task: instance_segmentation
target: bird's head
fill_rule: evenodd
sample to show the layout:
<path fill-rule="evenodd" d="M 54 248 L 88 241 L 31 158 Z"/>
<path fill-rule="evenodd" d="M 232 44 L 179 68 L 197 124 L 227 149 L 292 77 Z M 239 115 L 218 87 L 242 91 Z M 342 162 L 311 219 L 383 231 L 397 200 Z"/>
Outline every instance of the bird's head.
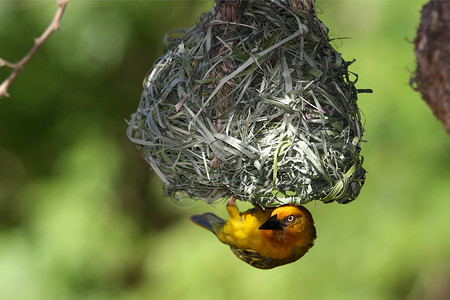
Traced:
<path fill-rule="evenodd" d="M 302 206 L 285 205 L 274 209 L 270 218 L 259 227 L 259 229 L 264 231 L 267 236 L 274 240 L 277 240 L 281 243 L 294 244 L 303 247 L 311 247 L 316 236 L 316 232 L 312 216 L 308 210 Z"/>

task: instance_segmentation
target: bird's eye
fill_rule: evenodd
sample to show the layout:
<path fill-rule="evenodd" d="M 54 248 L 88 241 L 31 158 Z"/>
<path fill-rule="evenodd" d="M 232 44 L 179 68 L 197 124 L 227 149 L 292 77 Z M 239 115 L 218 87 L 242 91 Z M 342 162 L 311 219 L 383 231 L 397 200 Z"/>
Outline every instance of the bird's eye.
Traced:
<path fill-rule="evenodd" d="M 294 215 L 290 215 L 287 217 L 287 221 L 291 222 L 295 220 L 295 216 Z"/>

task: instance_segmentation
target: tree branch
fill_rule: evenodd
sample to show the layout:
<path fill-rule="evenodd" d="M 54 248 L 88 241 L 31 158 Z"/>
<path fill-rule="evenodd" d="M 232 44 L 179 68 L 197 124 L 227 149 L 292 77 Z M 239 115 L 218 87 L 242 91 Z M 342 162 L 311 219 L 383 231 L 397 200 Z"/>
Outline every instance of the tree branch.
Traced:
<path fill-rule="evenodd" d="M 49 37 L 52 33 L 60 28 L 60 21 L 65 10 L 70 0 L 58 0 L 58 8 L 56 13 L 51 23 L 50 24 L 40 37 L 36 38 L 34 42 L 34 45 L 31 49 L 18 63 L 14 64 L 10 63 L 5 60 L 0 58 L 0 66 L 7 66 L 13 68 L 12 73 L 1 83 L 0 88 L 0 98 L 9 97 L 8 89 L 11 84 L 16 77 L 24 67 L 30 60 L 42 45 Z"/>

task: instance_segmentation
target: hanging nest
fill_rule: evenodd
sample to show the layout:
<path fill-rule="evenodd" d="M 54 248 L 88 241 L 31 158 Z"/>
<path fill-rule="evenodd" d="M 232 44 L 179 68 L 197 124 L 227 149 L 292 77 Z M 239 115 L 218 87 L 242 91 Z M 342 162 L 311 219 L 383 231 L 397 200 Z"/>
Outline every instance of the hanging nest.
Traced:
<path fill-rule="evenodd" d="M 145 158 L 162 181 L 166 195 L 181 200 L 185 197 L 212 202 L 233 195 L 239 199 L 266 207 L 287 204 L 298 205 L 313 201 L 348 203 L 357 197 L 366 177 L 360 152 L 363 130 L 357 105 L 356 74 L 347 71 L 351 63 L 342 59 L 341 54 L 331 46 L 327 28 L 318 18 L 312 5 L 310 10 L 305 1 L 295 5 L 290 0 L 268 1 L 251 0 L 247 1 L 219 1 L 216 7 L 201 16 L 196 26 L 190 30 L 172 32 L 163 40 L 168 51 L 158 59 L 144 81 L 144 89 L 138 110 L 132 116 L 127 133 L 129 137 L 145 154 Z"/>

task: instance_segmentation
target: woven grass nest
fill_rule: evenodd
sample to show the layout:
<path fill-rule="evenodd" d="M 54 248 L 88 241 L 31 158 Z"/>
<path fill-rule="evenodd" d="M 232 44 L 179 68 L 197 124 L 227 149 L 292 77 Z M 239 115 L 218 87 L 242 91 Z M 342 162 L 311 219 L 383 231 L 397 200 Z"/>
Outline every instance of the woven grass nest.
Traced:
<path fill-rule="evenodd" d="M 298 205 L 313 201 L 348 203 L 357 197 L 365 179 L 360 152 L 363 130 L 357 104 L 356 75 L 348 71 L 349 64 L 331 45 L 327 28 L 317 17 L 314 6 L 308 8 L 303 2 L 290 0 L 266 1 L 244 1 L 218 1 L 217 6 L 202 15 L 194 29 L 169 33 L 165 39 L 166 53 L 157 60 L 144 81 L 144 88 L 138 109 L 132 116 L 127 133 L 129 137 L 145 154 L 145 158 L 162 181 L 165 195 L 182 201 L 186 197 L 211 203 L 233 195 L 238 199 L 266 207 L 288 204 Z"/>

